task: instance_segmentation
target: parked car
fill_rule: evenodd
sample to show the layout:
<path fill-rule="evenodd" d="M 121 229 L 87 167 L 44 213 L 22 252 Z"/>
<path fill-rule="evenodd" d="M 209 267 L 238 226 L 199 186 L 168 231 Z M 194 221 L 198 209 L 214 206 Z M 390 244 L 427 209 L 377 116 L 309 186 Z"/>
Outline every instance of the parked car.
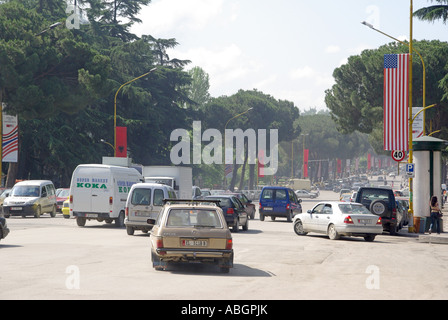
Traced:
<path fill-rule="evenodd" d="M 3 191 L 0 196 L 0 206 L 2 206 L 5 198 L 9 196 L 11 189 L 7 189 L 3 190 Z"/>
<path fill-rule="evenodd" d="M 205 197 L 205 200 L 212 200 L 219 201 L 218 206 L 223 210 L 225 219 L 229 228 L 232 228 L 232 231 L 236 232 L 240 231 L 239 230 L 240 225 L 244 231 L 248 231 L 249 222 L 249 218 L 244 206 L 241 202 L 235 195 L 230 194 L 228 195 L 217 195 Z"/>
<path fill-rule="evenodd" d="M 301 213 L 302 209 L 301 205 L 302 199 L 297 199 L 296 195 L 292 189 L 284 187 L 278 187 L 268 186 L 263 188 L 260 195 L 259 206 L 259 210 L 260 220 L 263 222 L 266 216 L 270 216 L 273 221 L 278 217 L 286 217 L 287 221 L 291 222 L 295 215 Z"/>
<path fill-rule="evenodd" d="M 32 215 L 38 219 L 42 213 L 50 213 L 51 217 L 55 217 L 56 213 L 56 198 L 54 184 L 48 180 L 28 180 L 16 183 L 12 189 L 10 195 L 4 200 L 3 207 L 3 211 L 6 218 L 13 216 L 23 216 Z"/>
<path fill-rule="evenodd" d="M 397 206 L 393 190 L 387 188 L 369 187 L 363 187 L 358 190 L 355 202 L 364 205 L 372 213 L 382 218 L 382 222 L 384 231 L 388 231 L 392 235 L 396 234 L 397 227 L 399 223 L 397 219 Z"/>
<path fill-rule="evenodd" d="M 169 263 L 190 262 L 194 263 L 198 262 L 215 264 L 219 266 L 221 272 L 228 273 L 233 266 L 233 240 L 230 231 L 227 226 L 222 209 L 216 205 L 217 201 L 210 201 L 204 200 L 200 202 L 192 201 L 183 203 L 178 200 L 167 200 L 160 213 L 150 233 L 151 253 L 153 267 L 157 270 L 165 270 Z"/>
<path fill-rule="evenodd" d="M 397 223 L 396 230 L 397 232 L 403 228 L 403 227 L 408 225 L 410 220 L 408 211 L 409 209 L 409 198 L 405 197 L 396 197 L 397 209 Z"/>
<path fill-rule="evenodd" d="M 301 214 L 297 215 L 294 220 L 294 230 L 297 235 L 306 235 L 310 232 L 322 233 L 328 235 L 330 239 L 335 240 L 340 239 L 341 236 L 356 236 L 363 237 L 367 241 L 374 241 L 376 235 L 381 234 L 383 230 L 381 221 L 381 217 L 376 216 L 360 204 L 343 202 L 320 202 L 313 209 Z"/>
<path fill-rule="evenodd" d="M 139 230 L 146 233 L 152 229 L 153 225 L 147 223 L 148 219 L 156 220 L 159 213 L 163 205 L 163 199 L 176 199 L 176 194 L 173 188 L 166 185 L 150 183 L 137 183 L 132 186 L 128 194 L 125 209 L 125 220 L 124 222 L 126 229 L 128 235 L 133 235 L 135 230 Z"/>
<path fill-rule="evenodd" d="M 70 197 L 66 197 L 68 198 L 63 202 L 62 208 L 61 210 L 64 218 L 69 219 L 70 217 L 70 210 L 69 205 L 70 201 Z"/>
<path fill-rule="evenodd" d="M 0 240 L 5 238 L 9 233 L 10 230 L 9 229 L 7 226 L 7 223 L 5 218 L 4 217 L 0 217 Z"/>
<path fill-rule="evenodd" d="M 236 196 L 244 206 L 247 214 L 250 219 L 254 219 L 256 211 L 255 205 L 251 202 L 253 201 L 249 199 L 248 198 L 244 193 L 232 193 L 232 195 Z"/>
<path fill-rule="evenodd" d="M 56 190 L 56 194 L 57 212 L 63 213 L 62 212 L 63 202 L 69 197 L 70 193 L 70 188 L 61 188 Z"/>
<path fill-rule="evenodd" d="M 295 193 L 299 199 L 308 198 L 309 198 L 313 199 L 317 197 L 317 194 L 315 193 L 310 192 L 306 190 L 299 190 L 301 189 L 297 190 L 296 189 Z"/>

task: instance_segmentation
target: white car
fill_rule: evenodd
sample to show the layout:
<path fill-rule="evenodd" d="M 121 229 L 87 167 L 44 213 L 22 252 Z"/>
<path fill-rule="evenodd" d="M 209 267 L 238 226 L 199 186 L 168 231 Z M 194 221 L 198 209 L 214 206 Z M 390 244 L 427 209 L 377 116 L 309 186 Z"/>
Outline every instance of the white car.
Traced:
<path fill-rule="evenodd" d="M 312 199 L 317 197 L 317 194 L 309 192 L 306 190 L 299 190 L 301 189 L 295 191 L 295 192 L 298 198 L 302 199 L 305 198 L 310 198 Z"/>
<path fill-rule="evenodd" d="M 363 237 L 367 241 L 373 241 L 377 235 L 382 234 L 383 230 L 381 217 L 373 214 L 362 205 L 357 203 L 337 202 L 320 202 L 312 210 L 296 215 L 293 226 L 295 233 L 301 236 L 306 235 L 310 232 L 322 233 L 328 235 L 331 240 L 336 240 L 343 236 L 358 236 Z"/>

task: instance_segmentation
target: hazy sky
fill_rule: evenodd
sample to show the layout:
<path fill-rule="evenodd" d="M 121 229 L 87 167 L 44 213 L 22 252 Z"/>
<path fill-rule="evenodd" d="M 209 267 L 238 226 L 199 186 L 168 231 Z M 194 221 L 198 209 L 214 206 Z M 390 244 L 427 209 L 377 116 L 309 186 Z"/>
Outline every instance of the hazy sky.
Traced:
<path fill-rule="evenodd" d="M 319 110 L 326 109 L 324 101 L 324 91 L 332 86 L 334 81 L 332 76 L 334 69 L 345 63 L 349 56 L 360 54 L 362 50 L 376 48 L 392 40 L 364 26 L 360 22 L 365 20 L 384 32 L 401 39 L 409 39 L 410 0 L 325 0 L 319 1 L 287 0 L 152 0 L 151 4 L 141 10 L 140 18 L 143 22 L 133 27 L 132 31 L 138 34 L 149 34 L 157 38 L 175 38 L 179 44 L 175 50 L 168 52 L 171 58 L 187 59 L 193 61 L 186 69 L 198 66 L 204 69 L 210 76 L 210 94 L 214 97 L 234 94 L 240 89 L 248 90 L 257 89 L 276 98 L 292 101 L 303 111 L 315 106 Z M 414 39 L 448 41 L 448 26 L 441 22 L 429 23 L 414 19 Z M 428 0 L 414 0 L 414 10 L 433 4 Z"/>

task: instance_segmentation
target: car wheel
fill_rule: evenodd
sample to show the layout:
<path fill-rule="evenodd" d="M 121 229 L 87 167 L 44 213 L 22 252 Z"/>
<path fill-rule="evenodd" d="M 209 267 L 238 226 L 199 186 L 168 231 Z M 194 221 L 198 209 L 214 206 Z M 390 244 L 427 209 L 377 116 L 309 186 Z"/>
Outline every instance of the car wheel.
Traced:
<path fill-rule="evenodd" d="M 332 223 L 328 228 L 328 232 L 327 232 L 330 239 L 331 240 L 339 240 L 340 238 L 340 236 L 335 227 Z"/>
<path fill-rule="evenodd" d="M 244 226 L 243 225 L 243 230 L 246 231 L 248 231 L 249 223 L 249 219 L 248 217 Z"/>
<path fill-rule="evenodd" d="M 300 220 L 296 220 L 296 222 L 294 224 L 294 230 L 297 235 L 301 236 L 303 235 L 307 235 L 307 232 L 304 231 L 302 221 Z"/>
<path fill-rule="evenodd" d="M 381 200 L 375 200 L 377 201 L 373 201 L 370 206 L 370 211 L 374 214 L 380 216 L 381 216 L 386 213 L 387 209 L 387 203 Z"/>
<path fill-rule="evenodd" d="M 34 215 L 35 218 L 39 218 L 41 215 L 41 208 L 42 207 L 38 206 Z"/>
<path fill-rule="evenodd" d="M 126 227 L 127 234 L 131 236 L 134 235 L 134 229 L 131 227 Z"/>
<path fill-rule="evenodd" d="M 265 218 L 264 214 L 260 213 L 259 212 L 260 217 L 260 221 L 264 221 L 265 219 Z"/>
<path fill-rule="evenodd" d="M 50 213 L 51 218 L 52 217 L 56 217 L 56 205 L 54 205 L 52 211 Z"/>
<path fill-rule="evenodd" d="M 292 211 L 288 211 L 290 212 L 287 212 L 287 220 L 288 222 L 292 222 Z"/>
<path fill-rule="evenodd" d="M 236 219 L 232 228 L 233 232 L 238 232 L 239 230 L 239 219 Z"/>
<path fill-rule="evenodd" d="M 83 217 L 77 217 L 76 220 L 78 226 L 83 227 L 85 226 L 86 222 L 87 219 Z"/>
<path fill-rule="evenodd" d="M 119 214 L 118 218 L 115 221 L 116 227 L 120 228 L 124 227 L 124 221 L 125 217 L 124 212 L 121 211 Z"/>
<path fill-rule="evenodd" d="M 376 236 L 372 234 L 368 234 L 370 235 L 367 235 L 364 237 L 365 241 L 369 242 L 373 242 Z"/>

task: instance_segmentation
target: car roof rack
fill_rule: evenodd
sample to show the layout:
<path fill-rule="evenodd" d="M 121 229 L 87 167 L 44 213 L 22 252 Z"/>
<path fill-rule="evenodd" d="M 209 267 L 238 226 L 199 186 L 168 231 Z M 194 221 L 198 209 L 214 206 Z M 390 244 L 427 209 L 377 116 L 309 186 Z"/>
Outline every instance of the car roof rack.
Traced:
<path fill-rule="evenodd" d="M 168 203 L 171 204 L 184 204 L 193 205 L 208 204 L 212 204 L 219 205 L 220 201 L 221 200 L 209 200 L 195 199 L 197 200 L 191 199 L 163 199 L 163 203 L 164 205 Z"/>

